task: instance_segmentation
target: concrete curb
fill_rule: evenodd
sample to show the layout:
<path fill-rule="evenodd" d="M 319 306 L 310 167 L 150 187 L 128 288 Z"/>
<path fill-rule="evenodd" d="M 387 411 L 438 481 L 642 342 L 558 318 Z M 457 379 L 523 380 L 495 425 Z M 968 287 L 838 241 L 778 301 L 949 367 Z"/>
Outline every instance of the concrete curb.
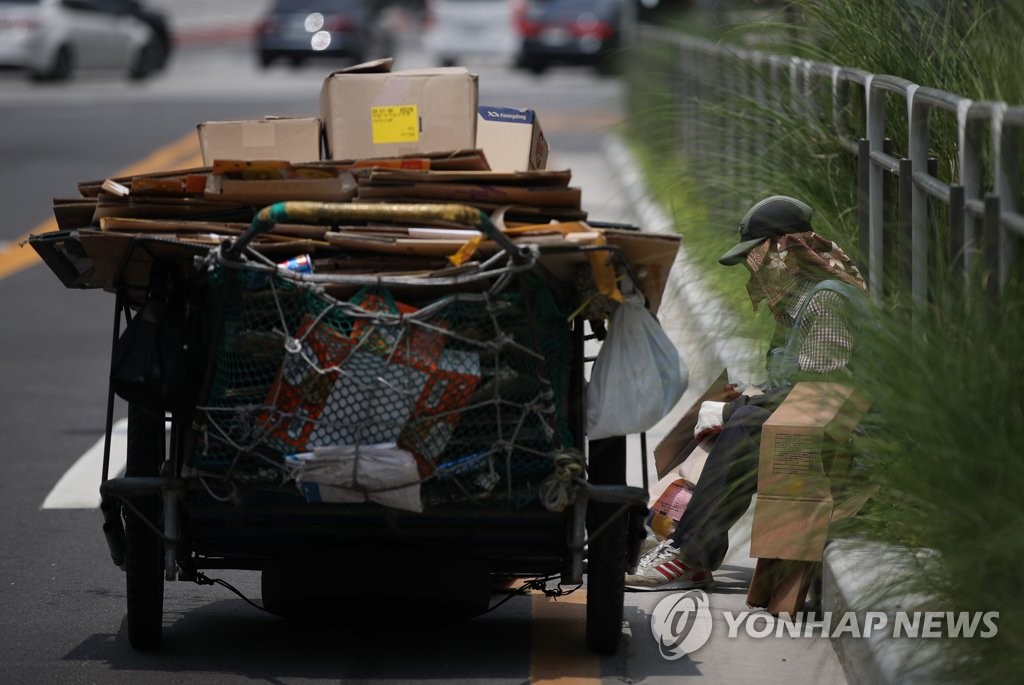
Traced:
<path fill-rule="evenodd" d="M 822 610 L 835 616 L 847 612 L 857 613 L 859 626 L 865 626 L 865 608 L 886 614 L 889 626 L 893 625 L 897 611 L 914 611 L 929 604 L 929 597 L 902 593 L 880 594 L 880 590 L 897 575 L 920 572 L 922 560 L 909 551 L 880 544 L 851 540 L 834 540 L 826 547 L 823 563 L 823 585 Z M 936 664 L 941 663 L 940 645 L 928 641 L 891 637 L 887 632 L 877 632 L 871 635 L 855 636 L 847 633 L 831 640 L 850 683 L 878 683 L 908 685 L 923 685 L 938 682 Z"/>
<path fill-rule="evenodd" d="M 864 607 L 891 614 L 899 610 L 909 610 L 921 603 L 922 598 L 903 596 L 893 597 L 879 605 L 880 599 L 873 594 L 893 572 L 921 563 L 913 555 L 880 545 L 836 539 L 828 544 L 823 561 L 822 611 L 836 616 L 847 611 L 856 611 L 863 620 Z M 749 372 L 752 364 L 763 364 L 752 340 L 739 337 L 722 337 L 716 332 L 736 330 L 735 320 L 701 282 L 691 259 L 683 246 L 669 277 L 670 285 L 692 318 L 688 326 L 709 352 L 704 362 L 729 369 L 731 378 L 755 378 L 732 373 L 738 369 Z M 923 685 L 934 681 L 936 655 L 931 647 L 879 635 L 858 637 L 845 633 L 831 642 L 848 681 L 854 684 L 890 684 Z M 618 170 L 625 190 L 644 230 L 672 234 L 677 233 L 668 215 L 648 194 L 641 174 L 629 149 L 617 135 L 607 135 L 602 142 L 603 152 L 611 165 Z"/>
<path fill-rule="evenodd" d="M 739 323 L 694 274 L 699 274 L 683 243 L 680 248 L 676 263 L 668 275 L 671 291 L 683 300 L 683 308 L 693 320 L 692 328 L 702 333 L 709 331 L 736 331 Z M 616 134 L 605 136 L 602 142 L 603 152 L 612 167 L 618 170 L 626 193 L 643 229 L 651 232 L 678 235 L 670 218 L 661 206 L 647 195 L 641 174 L 627 146 Z M 705 362 L 718 369 L 724 367 L 730 370 L 732 380 L 751 380 L 764 371 L 755 367 L 761 361 L 755 342 L 747 338 L 716 335 L 702 335 L 706 352 Z"/>

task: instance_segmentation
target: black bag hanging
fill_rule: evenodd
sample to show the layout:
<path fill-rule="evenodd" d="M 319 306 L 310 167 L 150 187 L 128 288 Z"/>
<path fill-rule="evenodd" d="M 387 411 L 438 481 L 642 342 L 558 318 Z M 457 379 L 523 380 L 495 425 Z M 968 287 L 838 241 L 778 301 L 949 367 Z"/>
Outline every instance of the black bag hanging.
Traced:
<path fill-rule="evenodd" d="M 116 344 L 113 352 L 110 380 L 114 392 L 124 400 L 156 410 L 174 410 L 191 408 L 198 383 L 194 361 L 196 351 L 190 343 L 189 324 L 183 306 L 151 300 L 143 308 L 130 322 Z"/>

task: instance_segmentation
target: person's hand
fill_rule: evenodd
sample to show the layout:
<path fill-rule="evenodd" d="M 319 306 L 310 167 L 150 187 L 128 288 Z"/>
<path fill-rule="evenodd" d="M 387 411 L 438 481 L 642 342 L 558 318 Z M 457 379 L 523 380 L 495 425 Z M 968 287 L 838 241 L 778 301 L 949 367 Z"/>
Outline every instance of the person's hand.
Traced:
<path fill-rule="evenodd" d="M 706 438 L 721 432 L 723 429 L 723 415 L 725 402 L 709 401 L 703 401 L 699 409 L 698 418 L 694 430 L 694 436 L 698 441 L 702 441 Z"/>

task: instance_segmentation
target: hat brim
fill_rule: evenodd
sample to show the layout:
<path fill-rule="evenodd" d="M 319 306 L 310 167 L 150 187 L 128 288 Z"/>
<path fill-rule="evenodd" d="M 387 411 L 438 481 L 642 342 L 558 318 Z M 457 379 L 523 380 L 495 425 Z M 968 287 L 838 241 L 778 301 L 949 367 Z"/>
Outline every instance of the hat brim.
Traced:
<path fill-rule="evenodd" d="M 738 264 L 743 262 L 750 251 L 768 239 L 769 238 L 759 238 L 739 243 L 722 255 L 718 260 L 721 265 L 730 266 Z"/>

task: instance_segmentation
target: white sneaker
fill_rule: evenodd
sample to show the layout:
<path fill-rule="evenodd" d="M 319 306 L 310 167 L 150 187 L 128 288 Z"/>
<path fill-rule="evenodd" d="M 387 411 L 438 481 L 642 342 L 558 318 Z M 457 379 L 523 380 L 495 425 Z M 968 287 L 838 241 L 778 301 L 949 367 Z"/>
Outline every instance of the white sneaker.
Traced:
<path fill-rule="evenodd" d="M 684 562 L 678 549 L 665 541 L 640 559 L 636 573 L 626 575 L 625 580 L 626 587 L 643 590 L 655 590 L 688 589 L 705 587 L 713 583 L 713 577 L 710 571 L 690 565 Z"/>

